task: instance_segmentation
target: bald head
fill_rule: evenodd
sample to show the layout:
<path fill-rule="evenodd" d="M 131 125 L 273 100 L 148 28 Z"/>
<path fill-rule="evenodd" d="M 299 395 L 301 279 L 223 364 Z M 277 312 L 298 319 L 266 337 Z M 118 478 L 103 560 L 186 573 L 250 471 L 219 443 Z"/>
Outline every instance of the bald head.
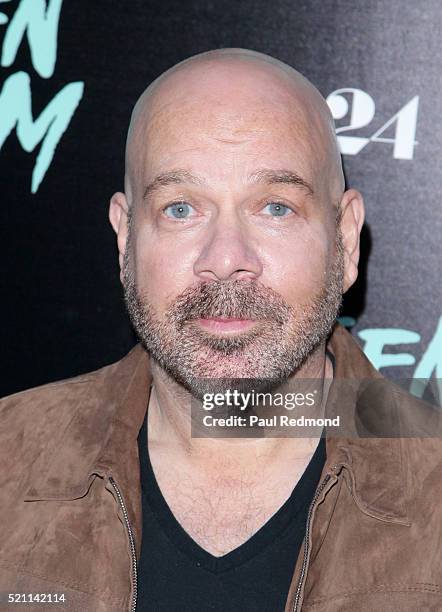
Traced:
<path fill-rule="evenodd" d="M 127 136 L 125 190 L 129 205 L 143 197 L 148 176 L 154 169 L 167 163 L 168 152 L 166 143 L 171 141 L 171 148 L 199 145 L 196 133 L 204 133 L 216 143 L 224 143 L 239 147 L 251 139 L 261 137 L 265 140 L 267 134 L 275 133 L 275 146 L 285 145 L 297 150 L 305 169 L 318 191 L 328 200 L 335 204 L 344 191 L 344 179 L 333 119 L 324 98 L 309 81 L 293 68 L 274 58 L 254 51 L 233 48 L 216 50 L 193 56 L 174 66 L 158 77 L 141 95 L 134 108 Z"/>

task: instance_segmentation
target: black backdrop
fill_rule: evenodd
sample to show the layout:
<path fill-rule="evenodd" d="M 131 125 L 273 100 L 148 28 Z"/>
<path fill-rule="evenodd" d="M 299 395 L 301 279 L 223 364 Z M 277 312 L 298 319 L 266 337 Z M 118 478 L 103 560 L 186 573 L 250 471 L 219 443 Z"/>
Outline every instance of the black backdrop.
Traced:
<path fill-rule="evenodd" d="M 328 100 L 336 117 L 341 141 L 348 184 L 361 190 L 365 197 L 367 217 L 362 237 L 363 255 L 360 278 L 346 297 L 342 320 L 360 341 L 371 361 L 388 376 L 442 377 L 441 276 L 441 174 L 440 170 L 441 114 L 440 40 L 441 6 L 439 0 L 363 0 L 285 0 L 199 1 L 141 0 L 80 2 L 71 0 L 7 0 L 0 4 L 0 42 L 2 46 L 0 81 L 0 166 L 3 279 L 1 395 L 94 369 L 121 357 L 135 342 L 124 308 L 114 234 L 107 220 L 108 200 L 115 190 L 123 190 L 124 146 L 131 108 L 144 88 L 165 69 L 190 55 L 217 47 L 245 47 L 268 53 L 296 67 L 314 83 Z M 68 123 L 37 189 L 34 168 L 48 157 L 41 153 L 46 137 L 50 140 L 61 116 Z M 67 98 L 48 107 L 59 92 Z M 32 117 L 26 121 L 26 104 L 32 104 Z M 26 27 L 20 36 L 20 19 Z M 51 51 L 56 64 L 51 69 Z"/>

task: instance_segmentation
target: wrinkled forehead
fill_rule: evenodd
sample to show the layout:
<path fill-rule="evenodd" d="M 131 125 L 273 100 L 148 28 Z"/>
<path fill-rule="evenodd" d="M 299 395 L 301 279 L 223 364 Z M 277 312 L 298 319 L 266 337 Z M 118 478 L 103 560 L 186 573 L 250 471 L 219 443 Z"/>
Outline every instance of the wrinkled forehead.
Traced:
<path fill-rule="evenodd" d="M 239 151 L 247 154 L 258 150 L 270 157 L 289 158 L 298 166 L 297 170 L 309 175 L 311 181 L 326 177 L 324 171 L 336 155 L 333 122 L 327 107 L 319 93 L 301 76 L 295 80 L 292 75 L 261 65 L 239 65 L 235 62 L 214 66 L 209 63 L 181 70 L 159 83 L 144 94 L 135 107 L 129 132 L 127 146 L 126 169 L 132 188 L 137 191 L 156 172 L 167 170 L 167 163 L 178 163 L 180 154 L 192 157 L 192 151 L 203 151 L 206 158 L 216 154 L 225 143 L 229 151 Z"/>

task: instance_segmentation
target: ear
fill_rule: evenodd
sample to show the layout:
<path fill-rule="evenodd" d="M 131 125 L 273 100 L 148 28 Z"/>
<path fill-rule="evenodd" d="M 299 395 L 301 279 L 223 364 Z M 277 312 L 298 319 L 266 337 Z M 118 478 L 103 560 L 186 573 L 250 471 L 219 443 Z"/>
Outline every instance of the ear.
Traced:
<path fill-rule="evenodd" d="M 354 189 L 348 189 L 343 195 L 340 203 L 341 211 L 341 218 L 340 225 L 343 237 L 344 255 L 344 282 L 343 291 L 344 293 L 353 285 L 357 278 L 358 274 L 358 265 L 360 254 L 360 234 L 365 218 L 365 212 L 363 198 L 360 192 Z"/>
<path fill-rule="evenodd" d="M 128 217 L 128 204 L 125 194 L 117 191 L 112 197 L 110 201 L 109 212 L 109 220 L 117 236 L 117 242 L 119 254 L 120 278 L 121 282 L 123 282 L 122 274 L 123 260 L 126 247 L 128 231 L 128 225 L 127 221 Z"/>

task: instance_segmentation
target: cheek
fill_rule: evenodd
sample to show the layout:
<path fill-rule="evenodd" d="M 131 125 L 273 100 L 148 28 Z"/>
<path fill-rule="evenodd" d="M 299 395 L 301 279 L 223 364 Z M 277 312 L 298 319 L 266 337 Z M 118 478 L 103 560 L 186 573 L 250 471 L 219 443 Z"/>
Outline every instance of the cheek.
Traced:
<path fill-rule="evenodd" d="M 269 284 L 276 290 L 291 304 L 297 304 L 309 301 L 324 285 L 328 267 L 329 249 L 327 235 L 322 227 L 309 227 L 298 235 L 287 236 L 280 240 L 276 248 L 266 252 L 265 283 Z"/>
<path fill-rule="evenodd" d="M 148 229 L 144 229 L 138 233 L 134 246 L 134 266 L 136 282 L 140 292 L 149 296 L 149 301 L 160 311 L 164 310 L 168 303 L 188 287 L 192 281 L 194 254 L 189 248 L 183 249 L 177 240 L 160 240 L 152 235 Z"/>

